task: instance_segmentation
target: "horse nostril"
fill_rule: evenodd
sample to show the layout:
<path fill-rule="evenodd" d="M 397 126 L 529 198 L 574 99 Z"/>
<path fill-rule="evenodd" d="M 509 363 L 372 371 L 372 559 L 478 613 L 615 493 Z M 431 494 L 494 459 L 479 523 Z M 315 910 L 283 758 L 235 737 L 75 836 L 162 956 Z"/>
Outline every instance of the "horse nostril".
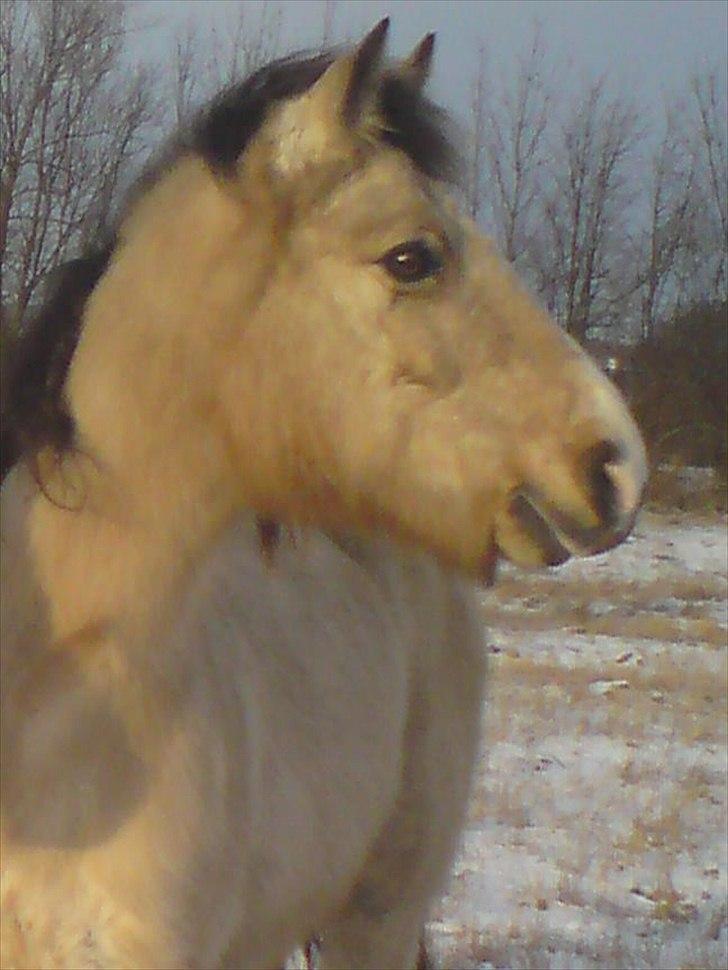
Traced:
<path fill-rule="evenodd" d="M 586 451 L 585 464 L 587 483 L 592 505 L 603 526 L 612 527 L 618 524 L 623 517 L 624 501 L 620 493 L 618 469 L 623 462 L 623 451 L 617 444 L 609 440 L 603 440 Z"/>

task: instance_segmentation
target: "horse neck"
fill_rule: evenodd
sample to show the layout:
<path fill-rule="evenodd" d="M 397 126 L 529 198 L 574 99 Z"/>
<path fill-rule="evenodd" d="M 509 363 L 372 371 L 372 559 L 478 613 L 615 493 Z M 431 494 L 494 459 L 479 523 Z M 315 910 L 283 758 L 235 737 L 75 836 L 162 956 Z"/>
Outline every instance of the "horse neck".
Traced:
<path fill-rule="evenodd" d="M 224 528 L 234 513 L 233 504 L 220 484 L 189 467 L 181 469 L 146 467 L 146 477 L 140 468 L 118 480 L 86 464 L 82 477 L 81 500 L 74 503 L 54 501 L 53 488 L 40 491 L 24 472 L 8 488 L 24 492 L 23 509 L 24 527 L 18 541 L 29 546 L 33 581 L 39 585 L 48 612 L 49 636 L 53 643 L 72 642 L 82 630 L 120 629 L 141 633 L 164 614 L 174 590 Z"/>

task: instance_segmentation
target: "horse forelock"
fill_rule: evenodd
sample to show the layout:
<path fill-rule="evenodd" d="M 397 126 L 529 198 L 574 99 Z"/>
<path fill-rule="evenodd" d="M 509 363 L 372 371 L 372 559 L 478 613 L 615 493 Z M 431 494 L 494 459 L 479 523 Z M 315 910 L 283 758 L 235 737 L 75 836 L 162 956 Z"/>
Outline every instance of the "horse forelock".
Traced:
<path fill-rule="evenodd" d="M 204 158 L 213 171 L 228 175 L 234 171 L 236 163 L 250 141 L 263 125 L 272 106 L 302 94 L 319 79 L 335 59 L 332 51 L 310 57 L 292 56 L 265 66 L 244 80 L 225 89 L 200 111 L 192 126 L 187 140 L 190 147 Z"/>
<path fill-rule="evenodd" d="M 225 90 L 200 112 L 192 128 L 189 145 L 202 156 L 214 171 L 230 174 L 252 138 L 261 128 L 274 106 L 304 94 L 320 79 L 336 58 L 336 52 L 329 51 L 310 57 L 295 55 L 267 65 L 247 79 Z M 446 113 L 424 97 L 418 84 L 408 74 L 389 69 L 376 79 L 373 103 L 375 111 L 371 127 L 378 141 L 402 151 L 419 170 L 430 177 L 451 182 L 457 177 L 459 169 L 458 155 L 448 130 L 449 125 Z"/>

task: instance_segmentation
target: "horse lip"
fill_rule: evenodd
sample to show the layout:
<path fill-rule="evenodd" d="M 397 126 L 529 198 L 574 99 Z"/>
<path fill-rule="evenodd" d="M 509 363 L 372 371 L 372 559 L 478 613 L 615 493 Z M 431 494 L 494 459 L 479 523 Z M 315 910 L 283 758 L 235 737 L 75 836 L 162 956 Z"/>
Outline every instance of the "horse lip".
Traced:
<path fill-rule="evenodd" d="M 584 527 L 557 509 L 531 488 L 526 487 L 518 490 L 511 500 L 510 511 L 544 551 L 548 565 L 559 565 L 572 555 L 587 556 L 603 552 L 621 543 L 631 530 L 635 517 L 623 528 L 618 530 L 608 530 L 598 527 Z"/>
<path fill-rule="evenodd" d="M 574 551 L 571 544 L 560 528 L 544 510 L 541 503 L 535 500 L 532 494 L 527 489 L 521 489 L 513 494 L 509 506 L 509 512 L 541 551 L 544 557 L 544 564 L 552 566 L 559 565 L 566 561 Z"/>

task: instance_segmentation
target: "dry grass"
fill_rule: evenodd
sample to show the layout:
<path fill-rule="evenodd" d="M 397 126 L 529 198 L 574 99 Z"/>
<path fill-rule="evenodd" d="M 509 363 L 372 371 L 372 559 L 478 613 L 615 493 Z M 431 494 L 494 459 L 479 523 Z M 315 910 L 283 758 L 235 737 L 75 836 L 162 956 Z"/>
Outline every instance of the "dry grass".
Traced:
<path fill-rule="evenodd" d="M 726 646 L 726 632 L 717 619 L 705 615 L 706 604 L 724 602 L 726 594 L 726 582 L 721 576 L 702 576 L 658 579 L 643 583 L 596 577 L 589 582 L 567 582 L 560 584 L 553 576 L 508 578 L 496 591 L 487 613 L 488 626 L 520 631 L 552 630 L 556 626 L 579 633 L 617 637 L 652 639 L 680 643 L 699 641 L 718 648 Z M 672 615 L 663 612 L 668 607 Z"/>

